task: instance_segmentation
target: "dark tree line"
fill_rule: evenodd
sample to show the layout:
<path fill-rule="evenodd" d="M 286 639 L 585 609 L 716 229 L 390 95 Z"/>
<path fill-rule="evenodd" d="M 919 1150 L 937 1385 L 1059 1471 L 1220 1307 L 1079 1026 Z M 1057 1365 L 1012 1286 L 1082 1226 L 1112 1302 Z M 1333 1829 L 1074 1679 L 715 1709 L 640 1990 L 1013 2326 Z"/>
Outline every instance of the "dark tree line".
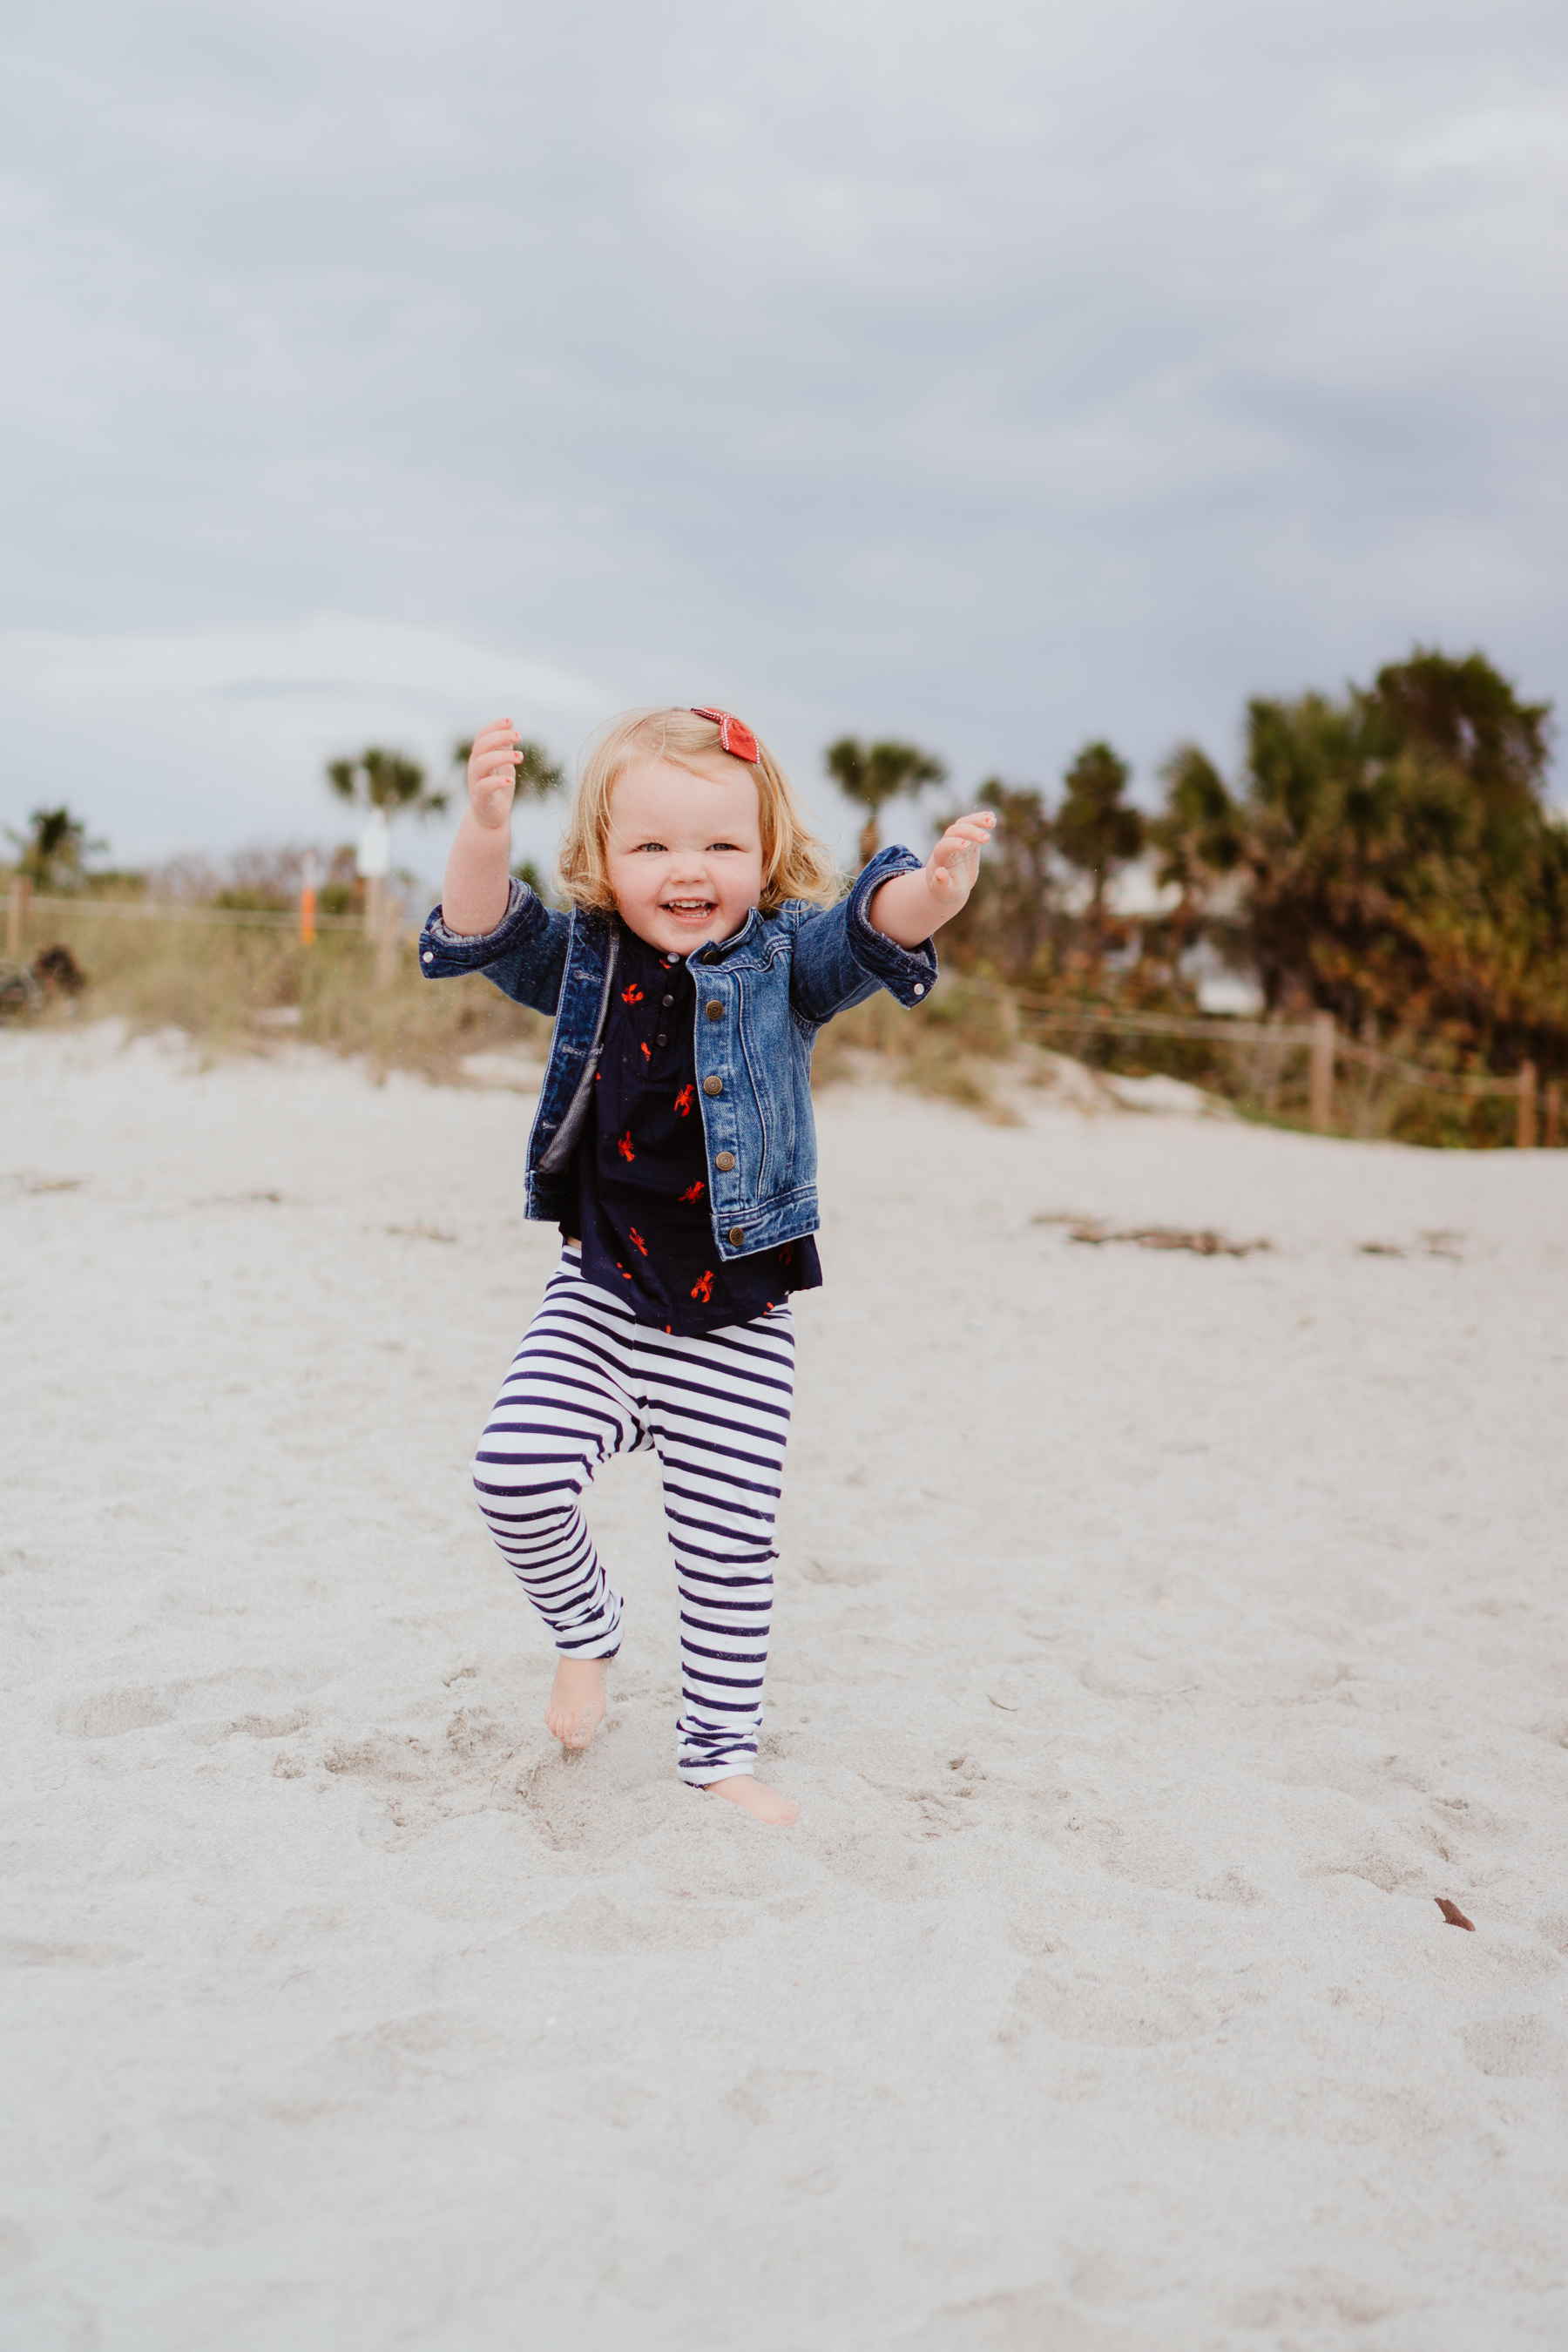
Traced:
<path fill-rule="evenodd" d="M 1212 919 L 1255 971 L 1268 1007 L 1287 1013 L 1321 1006 L 1359 1034 L 1401 1032 L 1447 1043 L 1458 1056 L 1510 1067 L 1527 1055 L 1559 1070 L 1568 1062 L 1568 826 L 1546 799 L 1551 706 L 1526 702 L 1480 653 L 1459 659 L 1420 649 L 1337 698 L 1319 694 L 1248 704 L 1241 776 L 1230 787 L 1197 746 L 1181 746 L 1165 767 L 1166 807 L 1158 831 L 1164 871 L 1181 888 L 1189 924 Z"/>
<path fill-rule="evenodd" d="M 995 813 L 999 822 L 975 893 L 945 938 L 962 961 L 991 968 L 1012 981 L 1048 975 L 1060 963 L 1070 941 L 1098 961 L 1112 936 L 1106 895 L 1116 872 L 1139 856 L 1146 844 L 1147 820 L 1127 796 L 1132 771 L 1106 741 L 1087 744 L 1066 772 L 1060 806 L 1052 814 L 1040 789 L 987 778 L 972 797 Z M 863 744 L 847 737 L 831 745 L 825 756 L 828 771 L 847 796 L 871 812 L 858 845 L 862 866 L 877 852 L 879 808 L 889 797 L 915 794 L 947 778 L 942 762 L 900 740 Z M 1076 877 L 1084 908 L 1075 913 L 1069 877 Z"/>
<path fill-rule="evenodd" d="M 1527 701 L 1481 653 L 1457 657 L 1420 647 L 1363 687 L 1248 703 L 1239 773 L 1228 780 L 1200 746 L 1181 744 L 1161 769 L 1162 804 L 1147 817 L 1128 798 L 1130 770 L 1106 742 L 1086 745 L 1067 772 L 1054 810 L 1039 789 L 988 780 L 974 796 L 997 813 L 996 837 L 973 898 L 947 935 L 954 960 L 1015 982 L 1134 994 L 1142 1003 L 1191 1003 L 1192 951 L 1205 940 L 1256 978 L 1268 1009 L 1289 1016 L 1327 1008 L 1354 1034 L 1415 1038 L 1459 1061 L 1510 1069 L 1527 1056 L 1551 1071 L 1568 1069 L 1568 823 L 1546 798 L 1552 707 Z M 1108 892 L 1118 870 L 1146 853 L 1167 902 L 1162 913 L 1121 919 Z"/>

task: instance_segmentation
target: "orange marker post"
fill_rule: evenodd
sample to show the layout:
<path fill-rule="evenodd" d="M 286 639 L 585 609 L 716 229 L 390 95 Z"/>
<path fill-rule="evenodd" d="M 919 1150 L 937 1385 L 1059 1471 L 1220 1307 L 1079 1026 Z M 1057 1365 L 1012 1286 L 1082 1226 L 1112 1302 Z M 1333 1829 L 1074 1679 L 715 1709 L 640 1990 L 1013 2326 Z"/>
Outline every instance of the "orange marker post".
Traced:
<path fill-rule="evenodd" d="M 313 852 L 307 852 L 302 864 L 300 897 L 300 940 L 302 944 L 312 944 L 316 941 L 317 861 Z"/>

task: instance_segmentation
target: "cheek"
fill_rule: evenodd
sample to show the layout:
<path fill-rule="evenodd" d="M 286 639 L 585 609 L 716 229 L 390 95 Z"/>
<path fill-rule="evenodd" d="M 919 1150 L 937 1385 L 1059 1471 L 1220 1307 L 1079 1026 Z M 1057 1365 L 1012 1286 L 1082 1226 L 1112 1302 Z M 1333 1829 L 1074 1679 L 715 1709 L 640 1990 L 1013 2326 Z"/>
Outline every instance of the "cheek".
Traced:
<path fill-rule="evenodd" d="M 606 869 L 612 891 L 618 898 L 635 898 L 641 890 L 646 890 L 655 874 L 654 862 L 650 860 L 612 856 L 606 859 Z"/>

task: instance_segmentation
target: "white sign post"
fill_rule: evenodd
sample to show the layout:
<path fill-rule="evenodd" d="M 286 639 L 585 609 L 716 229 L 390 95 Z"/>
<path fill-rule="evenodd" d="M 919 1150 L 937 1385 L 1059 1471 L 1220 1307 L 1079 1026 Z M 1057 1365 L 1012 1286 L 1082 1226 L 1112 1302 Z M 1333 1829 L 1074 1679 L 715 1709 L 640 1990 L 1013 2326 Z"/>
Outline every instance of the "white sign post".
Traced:
<path fill-rule="evenodd" d="M 378 807 L 373 809 L 360 836 L 356 856 L 357 874 L 365 881 L 364 928 L 367 936 L 379 937 L 384 882 L 391 868 L 391 846 L 389 824 L 384 811 Z"/>

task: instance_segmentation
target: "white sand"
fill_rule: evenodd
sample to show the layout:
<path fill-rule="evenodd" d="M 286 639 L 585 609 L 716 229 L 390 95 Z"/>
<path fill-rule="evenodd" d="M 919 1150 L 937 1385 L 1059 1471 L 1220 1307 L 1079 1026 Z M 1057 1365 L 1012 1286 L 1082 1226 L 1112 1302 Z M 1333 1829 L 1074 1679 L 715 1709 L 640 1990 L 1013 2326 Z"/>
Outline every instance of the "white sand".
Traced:
<path fill-rule="evenodd" d="M 900 2347 L 911 2352 L 1182 2352 L 1250 2346 L 1482 2352 L 1568 2344 L 1568 1725 L 1563 1450 L 1568 1155 L 1443 1156 L 1306 1139 L 1196 1118 L 1041 1110 L 1021 1129 L 868 1091 L 823 1101 L 827 1289 L 800 1310 L 803 1378 L 784 1522 L 766 1770 L 805 1806 L 798 1830 L 771 1833 L 673 1780 L 674 1611 L 651 1464 L 616 1465 L 596 1511 L 631 1601 L 610 1730 L 569 1764 L 542 1731 L 550 1656 L 468 1500 L 467 1454 L 553 1253 L 517 1209 L 526 1100 L 362 1077 L 297 1052 L 195 1074 L 174 1048 L 91 1034 L 0 1038 L 5 1232 L 6 2078 L 0 2336 L 16 2350 L 617 2352 Z M 1218 1228 L 1276 1246 L 1241 1260 L 1075 1244 L 1044 1212 Z M 1435 1895 L 1458 1899 L 1478 1932 L 1445 1925 Z"/>

